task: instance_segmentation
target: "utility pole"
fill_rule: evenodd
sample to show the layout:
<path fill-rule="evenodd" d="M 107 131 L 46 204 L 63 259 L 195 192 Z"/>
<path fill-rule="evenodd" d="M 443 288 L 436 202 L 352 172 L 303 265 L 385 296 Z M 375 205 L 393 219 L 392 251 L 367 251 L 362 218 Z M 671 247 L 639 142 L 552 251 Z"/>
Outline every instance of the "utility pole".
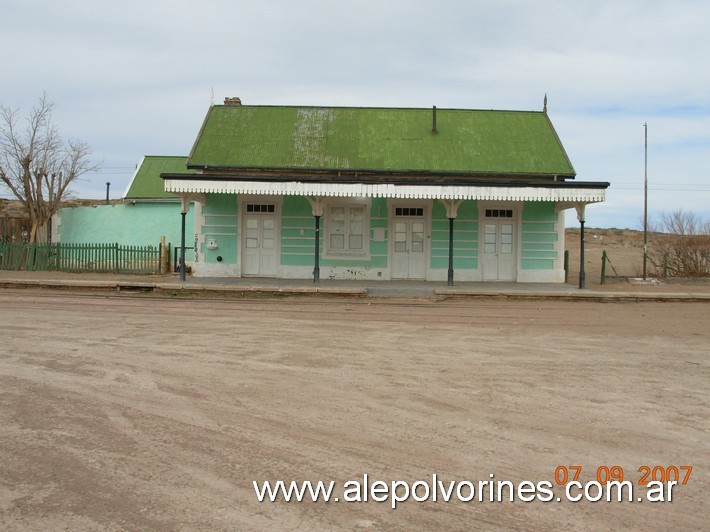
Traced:
<path fill-rule="evenodd" d="M 644 123 L 644 219 L 643 242 L 643 280 L 645 281 L 647 277 L 647 243 L 648 221 L 648 179 L 647 175 L 648 135 L 647 123 Z"/>

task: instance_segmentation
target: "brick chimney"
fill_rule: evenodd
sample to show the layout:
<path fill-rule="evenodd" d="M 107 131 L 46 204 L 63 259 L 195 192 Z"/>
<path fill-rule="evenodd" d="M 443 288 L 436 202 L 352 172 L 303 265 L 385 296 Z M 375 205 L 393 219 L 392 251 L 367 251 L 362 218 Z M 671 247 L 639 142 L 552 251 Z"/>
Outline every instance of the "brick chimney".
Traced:
<path fill-rule="evenodd" d="M 238 106 L 242 105 L 241 100 L 239 97 L 226 97 L 224 100 L 224 105 L 229 106 Z"/>

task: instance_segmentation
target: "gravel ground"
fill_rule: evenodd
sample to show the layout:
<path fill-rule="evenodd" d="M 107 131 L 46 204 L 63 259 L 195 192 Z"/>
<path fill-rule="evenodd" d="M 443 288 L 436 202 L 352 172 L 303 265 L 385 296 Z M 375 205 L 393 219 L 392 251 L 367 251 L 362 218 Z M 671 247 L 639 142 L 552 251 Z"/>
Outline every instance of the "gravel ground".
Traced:
<path fill-rule="evenodd" d="M 174 299 L 140 295 L 86 295 L 51 291 L 3 289 L 0 295 L 0 527 L 6 530 L 307 530 L 644 529 L 704 529 L 710 517 L 707 502 L 710 430 L 709 385 L 710 306 L 705 303 L 615 303 L 577 302 L 303 298 L 227 300 Z M 688 482 L 674 490 L 672 503 L 569 502 L 556 484 L 553 493 L 563 501 L 503 502 L 403 502 L 394 510 L 389 502 L 344 503 L 344 483 L 352 479 L 430 481 L 433 474 L 447 482 L 490 480 L 553 482 L 557 466 L 582 466 L 580 481 L 596 480 L 598 468 L 620 466 L 640 497 L 643 467 L 694 466 Z M 252 483 L 266 481 L 334 480 L 340 502 L 258 502 Z"/>

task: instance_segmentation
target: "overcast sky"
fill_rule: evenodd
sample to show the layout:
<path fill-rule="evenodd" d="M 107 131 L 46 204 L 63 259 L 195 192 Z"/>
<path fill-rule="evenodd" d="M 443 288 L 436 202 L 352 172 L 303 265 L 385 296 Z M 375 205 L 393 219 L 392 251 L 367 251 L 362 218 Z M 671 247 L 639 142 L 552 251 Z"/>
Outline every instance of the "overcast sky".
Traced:
<path fill-rule="evenodd" d="M 74 186 L 77 198 L 105 198 L 106 182 L 111 181 L 111 197 L 122 196 L 142 155 L 188 155 L 212 99 L 219 104 L 227 96 L 240 96 L 244 104 L 376 106 L 540 110 L 547 93 L 549 114 L 581 181 L 611 181 L 606 203 L 587 208 L 588 227 L 640 227 L 643 213 L 644 123 L 648 123 L 649 210 L 651 214 L 683 208 L 710 218 L 710 5 L 707 0 L 646 1 L 638 0 L 358 0 L 198 0 L 124 0 L 116 3 L 91 0 L 0 0 L 0 104 L 27 113 L 45 91 L 56 106 L 54 119 L 64 137 L 85 140 L 104 169 Z M 568 215 L 568 225 L 577 225 L 573 215 Z"/>

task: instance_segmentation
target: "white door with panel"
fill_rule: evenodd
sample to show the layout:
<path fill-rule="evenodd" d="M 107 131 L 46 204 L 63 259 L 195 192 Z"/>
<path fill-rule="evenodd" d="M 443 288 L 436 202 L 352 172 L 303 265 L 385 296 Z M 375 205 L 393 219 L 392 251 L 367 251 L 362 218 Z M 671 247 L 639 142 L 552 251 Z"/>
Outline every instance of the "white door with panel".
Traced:
<path fill-rule="evenodd" d="M 392 235 L 393 242 L 392 247 L 392 279 L 426 279 L 426 238 L 425 234 L 426 222 L 424 215 L 424 207 L 396 207 Z"/>
<path fill-rule="evenodd" d="M 486 216 L 482 222 L 483 230 L 482 257 L 483 281 L 515 281 L 517 276 L 516 259 L 516 227 L 512 209 L 485 209 Z"/>
<path fill-rule="evenodd" d="M 242 274 L 258 276 L 275 276 L 278 258 L 277 237 L 277 220 L 275 204 L 246 204 L 243 219 Z"/>

